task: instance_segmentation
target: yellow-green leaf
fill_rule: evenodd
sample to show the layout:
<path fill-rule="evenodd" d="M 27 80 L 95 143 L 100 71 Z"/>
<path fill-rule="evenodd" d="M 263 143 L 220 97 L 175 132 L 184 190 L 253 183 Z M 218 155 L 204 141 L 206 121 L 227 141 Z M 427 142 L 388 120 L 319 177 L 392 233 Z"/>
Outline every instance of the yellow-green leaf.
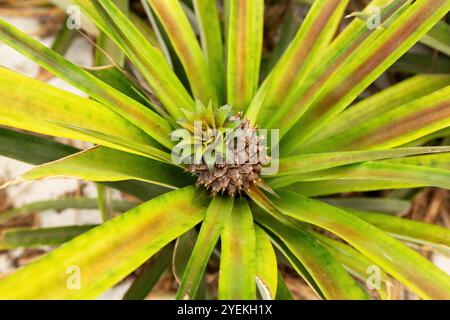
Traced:
<path fill-rule="evenodd" d="M 21 176 L 17 181 L 30 180 L 36 180 L 51 177 L 67 177 L 99 182 L 133 180 L 139 180 L 171 188 L 178 188 L 193 183 L 192 177 L 184 172 L 184 170 L 174 166 L 140 156 L 104 147 L 98 147 L 83 151 L 62 159 L 35 167 Z"/>
<path fill-rule="evenodd" d="M 218 298 L 222 300 L 251 300 L 256 298 L 255 263 L 255 234 L 252 214 L 246 200 L 236 198 L 233 209 L 225 224 L 221 237 L 221 253 L 219 281 Z"/>
<path fill-rule="evenodd" d="M 128 275 L 167 244 L 193 227 L 201 221 L 205 210 L 203 195 L 197 192 L 193 186 L 174 191 L 154 199 L 83 234 L 66 243 L 45 256 L 0 281 L 0 298 L 5 299 L 90 299 L 95 298 Z"/>
<path fill-rule="evenodd" d="M 194 97 L 206 104 L 211 100 L 218 103 L 217 89 L 212 80 L 215 75 L 211 75 L 205 58 L 196 37 L 186 16 L 178 0 L 147 0 L 158 17 L 172 43 L 173 46 L 185 69 Z M 220 50 L 220 48 L 214 48 L 214 50 Z"/>
<path fill-rule="evenodd" d="M 276 255 L 269 236 L 265 232 L 264 230 L 257 225 L 255 225 L 255 261 L 256 283 L 262 298 L 266 300 L 274 300 L 277 294 L 278 268 Z"/>
<path fill-rule="evenodd" d="M 227 40 L 227 77 L 228 103 L 233 106 L 235 111 L 242 111 L 247 109 L 258 87 L 260 61 L 262 50 L 264 0 L 225 0 L 229 9 L 229 14 Z"/>
<path fill-rule="evenodd" d="M 16 128 L 32 131 L 39 133 L 91 142 L 131 152 L 137 152 L 125 147 L 88 134 L 69 128 L 74 126 L 97 132 L 129 141 L 135 144 L 150 145 L 154 143 L 151 138 L 131 123 L 107 107 L 97 102 L 75 95 L 21 75 L 3 68 L 0 68 L 0 114 L 0 124 Z"/>
<path fill-rule="evenodd" d="M 233 207 L 233 199 L 226 199 L 219 197 L 214 197 L 208 208 L 194 247 L 186 267 L 183 274 L 177 294 L 177 298 L 186 300 L 195 298 L 203 276 L 203 275 L 210 257 L 220 236 L 220 234 L 230 214 Z"/>
<path fill-rule="evenodd" d="M 415 292 L 421 297 L 427 299 L 450 299 L 450 276 L 417 253 L 377 228 L 347 212 L 301 195 L 284 192 L 279 192 L 280 199 L 273 197 L 272 200 L 278 209 L 284 214 L 298 220 L 316 225 L 337 235 L 349 243 L 356 249 Z"/>

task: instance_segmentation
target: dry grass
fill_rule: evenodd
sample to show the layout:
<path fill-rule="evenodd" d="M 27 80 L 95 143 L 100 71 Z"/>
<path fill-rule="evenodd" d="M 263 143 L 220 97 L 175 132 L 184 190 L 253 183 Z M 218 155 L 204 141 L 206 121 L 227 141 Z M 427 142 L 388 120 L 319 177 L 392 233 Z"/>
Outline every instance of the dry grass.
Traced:
<path fill-rule="evenodd" d="M 12 204 L 11 200 L 8 195 L 6 190 L 4 189 L 0 189 L 0 212 L 4 211 L 10 208 Z M 4 179 L 0 177 L 0 185 L 1 185 L 6 182 L 5 179 Z"/>
<path fill-rule="evenodd" d="M 450 228 L 450 191 L 448 190 L 432 188 L 427 188 L 417 194 L 412 203 L 412 208 L 408 216 L 410 218 L 428 223 L 439 224 L 448 228 Z"/>

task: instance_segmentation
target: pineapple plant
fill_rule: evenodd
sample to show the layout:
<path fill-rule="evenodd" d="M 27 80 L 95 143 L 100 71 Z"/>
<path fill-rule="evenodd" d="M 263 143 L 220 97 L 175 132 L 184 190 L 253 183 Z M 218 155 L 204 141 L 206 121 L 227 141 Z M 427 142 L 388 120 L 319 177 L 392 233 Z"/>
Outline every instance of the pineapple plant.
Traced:
<path fill-rule="evenodd" d="M 346 17 L 346 26 L 341 28 L 350 0 L 312 0 L 307 15 L 281 48 L 272 52 L 268 63 L 263 51 L 265 1 L 261 0 L 193 0 L 191 6 L 179 0 L 144 0 L 140 2 L 151 23 L 145 25 L 128 10 L 128 1 L 94 0 L 72 0 L 72 4 L 97 28 L 98 43 L 97 68 L 84 68 L 65 59 L 58 48 L 48 48 L 2 20 L 0 24 L 0 40 L 88 95 L 86 99 L 2 68 L 0 72 L 0 154 L 35 164 L 34 168 L 2 186 L 59 176 L 98 182 L 99 202 L 103 218 L 102 225 L 4 231 L 0 238 L 0 248 L 46 245 L 58 246 L 48 254 L 0 280 L 0 299 L 94 299 L 136 270 L 141 269 L 125 298 L 144 298 L 158 278 L 171 264 L 179 284 L 177 299 L 215 298 L 205 290 L 205 271 L 209 262 L 219 267 L 217 299 L 287 299 L 291 297 L 278 266 L 289 265 L 321 299 L 390 299 L 392 282 L 398 281 L 422 299 L 450 299 L 450 276 L 408 246 L 425 244 L 445 252 L 450 245 L 450 231 L 444 227 L 403 219 L 367 208 L 367 203 L 390 204 L 395 200 L 385 197 L 357 201 L 325 197 L 333 194 L 387 190 L 412 190 L 428 186 L 450 190 L 450 146 L 446 146 L 450 123 L 450 75 L 425 73 L 413 76 L 367 97 L 367 88 L 401 59 L 420 41 L 448 54 L 450 31 L 443 19 L 450 9 L 450 0 L 372 0 L 367 7 Z M 141 205 L 108 201 L 106 189 L 114 188 L 141 199 Z M 93 147 L 82 150 L 51 140 L 48 135 L 92 143 Z M 13 209 L 0 214 L 0 223 L 20 214 L 24 211 Z M 110 205 L 123 208 L 124 214 L 111 218 Z M 52 206 L 97 205 L 90 203 L 68 203 L 64 200 Z"/>

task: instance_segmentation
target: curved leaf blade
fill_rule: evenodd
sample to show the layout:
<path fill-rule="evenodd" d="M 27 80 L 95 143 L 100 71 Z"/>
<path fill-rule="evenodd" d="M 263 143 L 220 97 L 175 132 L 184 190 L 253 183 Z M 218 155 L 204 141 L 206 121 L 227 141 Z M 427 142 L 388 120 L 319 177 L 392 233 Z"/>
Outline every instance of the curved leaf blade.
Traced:
<path fill-rule="evenodd" d="M 390 214 L 403 214 L 408 212 L 411 208 L 411 202 L 408 200 L 385 197 L 338 197 L 334 198 L 321 198 L 321 201 L 325 202 L 329 204 L 337 207 L 341 207 L 349 209 L 378 212 Z"/>
<path fill-rule="evenodd" d="M 394 163 L 410 165 L 423 166 L 438 168 L 446 170 L 450 170 L 450 153 L 439 154 L 441 155 L 434 154 L 424 155 L 395 159 L 384 160 L 389 163 Z"/>
<path fill-rule="evenodd" d="M 310 73 L 303 84 L 296 87 L 286 98 L 285 108 L 286 114 L 281 114 L 283 110 L 278 110 L 277 118 L 281 119 L 286 116 L 285 122 L 290 121 L 295 122 L 305 111 L 305 107 L 310 103 L 323 87 L 327 80 L 329 80 L 337 68 L 343 65 L 346 60 L 354 51 L 363 46 L 365 40 L 370 36 L 375 37 L 382 30 L 370 30 L 367 26 L 365 22 L 359 19 L 354 19 L 344 31 L 330 44 L 319 63 L 312 68 Z M 397 16 L 404 6 L 408 4 L 412 0 L 373 0 L 363 12 L 368 13 L 371 5 L 381 8 L 380 16 L 383 24 Z M 273 123 L 278 121 L 271 120 L 273 127 L 280 128 L 285 127 L 278 123 Z M 287 101 L 293 102 L 287 105 Z"/>
<path fill-rule="evenodd" d="M 143 157 L 103 147 L 95 147 L 53 162 L 38 166 L 25 173 L 19 178 L 17 182 L 21 182 L 25 180 L 36 180 L 50 177 L 61 176 L 81 179 L 89 181 L 104 182 L 131 180 L 139 180 L 167 187 L 173 189 L 186 186 L 193 181 L 190 176 L 181 169 L 168 164 L 163 163 Z"/>
<path fill-rule="evenodd" d="M 133 283 L 124 296 L 122 300 L 144 300 L 146 297 L 157 283 L 164 273 L 169 268 L 173 252 L 173 245 L 169 244 L 160 251 L 157 256 L 152 258 L 144 264 L 141 271 L 136 278 Z"/>
<path fill-rule="evenodd" d="M 286 187 L 280 188 L 283 190 L 302 194 L 308 196 L 319 196 L 330 195 L 349 192 L 374 191 L 378 190 L 401 189 L 423 187 L 425 185 L 418 185 L 409 183 L 380 180 L 366 179 L 362 180 L 348 179 L 333 179 L 329 180 L 296 182 Z"/>
<path fill-rule="evenodd" d="M 219 197 L 214 197 L 208 208 L 194 247 L 186 267 L 183 274 L 177 294 L 177 299 L 191 299 L 196 296 L 201 281 L 209 259 L 219 238 L 225 224 L 233 208 L 233 199 L 226 199 Z"/>
<path fill-rule="evenodd" d="M 9 250 L 19 248 L 32 248 L 46 245 L 53 246 L 60 245 L 90 230 L 96 226 L 94 225 L 87 225 L 85 226 L 71 226 L 47 228 L 31 228 L 9 229 L 0 233 L 0 249 L 5 250 Z"/>
<path fill-rule="evenodd" d="M 172 271 L 176 281 L 180 284 L 191 255 L 190 255 L 194 248 L 198 234 L 197 229 L 192 229 L 180 237 L 179 237 L 175 243 L 174 252 L 172 260 Z M 207 291 L 206 282 L 204 277 L 202 277 L 195 299 L 200 300 L 207 298 Z"/>
<path fill-rule="evenodd" d="M 296 86 L 299 86 L 308 75 L 308 69 L 313 64 L 319 60 L 322 53 L 330 43 L 339 25 L 349 1 L 347 0 L 316 0 L 313 4 L 291 43 L 289 45 L 285 52 L 269 75 L 267 80 L 269 84 L 266 96 L 263 104 L 258 106 L 260 110 L 249 110 L 248 112 L 254 116 L 259 113 L 258 123 L 268 123 L 268 119 L 274 117 L 274 110 L 286 108 L 290 103 L 286 98 L 291 90 Z M 257 107 L 257 105 L 252 103 L 252 109 Z"/>
<path fill-rule="evenodd" d="M 356 283 L 347 272 L 322 245 L 315 240 L 309 233 L 301 229 L 284 224 L 266 214 L 257 216 L 257 221 L 276 234 L 285 244 L 289 251 L 303 264 L 326 299 L 366 299 L 367 295 Z"/>
<path fill-rule="evenodd" d="M 402 183 L 414 185 L 421 185 L 438 187 L 450 189 L 450 171 L 442 169 L 420 166 L 399 164 L 381 161 L 377 162 L 365 162 L 357 164 L 297 175 L 291 175 L 273 178 L 267 181 L 273 189 L 285 187 L 300 181 L 311 181 L 348 179 L 363 180 L 374 180 L 391 181 L 397 183 Z"/>
<path fill-rule="evenodd" d="M 422 38 L 421 42 L 433 48 L 442 52 L 449 56 L 450 56 L 450 41 L 449 37 L 450 31 L 450 26 L 445 21 L 441 21 Z"/>
<path fill-rule="evenodd" d="M 370 283 L 371 287 L 367 289 L 372 290 L 377 290 L 381 298 L 388 300 L 391 296 L 391 280 L 387 274 L 381 269 L 376 269 L 377 266 L 371 261 L 350 246 L 322 235 L 316 232 L 311 234 L 320 241 L 326 248 L 351 274 L 365 282 L 366 284 Z M 376 270 L 377 274 L 380 277 L 376 280 L 371 278 L 373 273 L 372 270 Z"/>
<path fill-rule="evenodd" d="M 297 194 L 283 192 L 279 192 L 281 199 L 272 199 L 277 208 L 283 213 L 295 219 L 316 225 L 337 235 L 353 246 L 359 251 L 423 298 L 430 299 L 450 299 L 450 277 L 444 272 L 420 255 L 375 227 L 349 213 L 328 205 Z"/>
<path fill-rule="evenodd" d="M 288 123 L 280 126 L 285 131 L 290 128 L 288 135 L 284 136 L 282 151 L 288 154 L 293 152 L 305 141 L 316 134 L 329 121 L 349 105 L 363 90 L 425 35 L 450 9 L 450 2 L 443 0 L 417 0 L 377 36 L 376 32 L 373 37 L 369 36 L 366 41 L 372 45 L 362 46 L 347 58 L 346 63 L 336 69 L 323 88 L 309 103 L 304 104 L 300 101 L 306 111 L 296 123 L 298 116 L 294 117 L 288 115 L 284 118 Z"/>
<path fill-rule="evenodd" d="M 308 154 L 279 159 L 279 170 L 276 175 L 280 176 L 305 173 L 327 169 L 361 162 L 397 158 L 402 158 L 421 154 L 442 153 L 450 153 L 450 147 L 420 147 L 416 148 L 401 148 L 389 150 L 359 151 L 320 153 Z"/>
<path fill-rule="evenodd" d="M 172 130 L 168 122 L 151 110 L 143 105 L 105 83 L 82 68 L 69 61 L 62 56 L 41 44 L 17 29 L 1 20 L 0 21 L 0 40 L 47 69 L 60 78 L 77 87 L 109 108 L 140 128 L 150 136 L 166 147 L 171 148 L 173 145 L 168 136 Z M 151 141 L 153 146 L 157 145 L 155 141 Z"/>
<path fill-rule="evenodd" d="M 10 229 L 3 231 L 0 235 L 0 249 L 5 250 L 9 250 L 19 248 L 33 248 L 41 246 L 58 246 L 78 236 L 83 233 L 88 231 L 95 227 L 95 225 L 88 225 L 84 226 L 72 226 L 66 227 L 44 228 L 26 228 Z"/>
<path fill-rule="evenodd" d="M 410 239 L 425 243 L 430 243 L 441 244 L 450 247 L 450 230 L 440 226 L 407 219 L 399 217 L 388 215 L 382 213 L 370 212 L 352 209 L 345 209 L 346 211 L 371 224 L 382 230 L 386 231 L 394 236 L 398 236 L 402 239 Z"/>
<path fill-rule="evenodd" d="M 264 232 L 264 230 L 257 225 L 255 225 L 255 265 L 256 283 L 260 294 L 264 300 L 274 300 L 277 295 L 278 281 L 278 270 L 277 261 L 274 249 L 270 241 L 270 237 Z"/>
<path fill-rule="evenodd" d="M 397 147 L 424 137 L 437 131 L 445 128 L 450 127 L 450 85 L 430 94 L 395 108 L 387 110 L 362 122 L 355 123 L 352 127 L 345 131 L 335 135 L 331 138 L 318 143 L 314 149 L 331 150 L 352 150 L 365 149 L 370 150 Z"/>
<path fill-rule="evenodd" d="M 89 299 L 94 298 L 115 284 L 139 266 L 168 243 L 196 225 L 202 220 L 204 212 L 204 195 L 197 192 L 193 186 L 173 191 L 150 201 L 134 209 L 99 226 L 68 242 L 44 257 L 0 281 L 0 298 L 5 299 Z M 68 285 L 72 269 L 78 271 L 81 279 L 79 290 L 72 290 Z M 26 286 L 19 284 L 28 282 Z M 26 279 L 33 279 L 32 283 Z"/>
<path fill-rule="evenodd" d="M 106 66 L 115 63 L 121 67 L 124 67 L 125 61 L 125 55 L 105 33 L 100 32 L 96 39 L 96 43 L 98 47 L 95 52 L 95 66 Z M 129 0 L 116 0 L 115 3 L 120 10 L 127 16 L 131 15 L 130 14 L 130 5 Z"/>
<path fill-rule="evenodd" d="M 278 280 L 277 295 L 275 299 L 276 300 L 292 300 L 294 299 L 282 276 L 280 272 L 278 272 Z"/>
<path fill-rule="evenodd" d="M 223 300 L 252 300 L 256 299 L 255 264 L 255 235 L 252 214 L 246 200 L 236 198 L 233 209 L 225 224 L 221 237 L 221 253 L 219 283 L 218 299 Z"/>
<path fill-rule="evenodd" d="M 58 210 L 56 211 L 67 209 L 98 209 L 98 201 L 97 199 L 81 197 L 67 197 L 59 199 L 47 200 L 34 202 L 0 212 L 0 224 L 10 219 L 25 215 L 41 212 L 48 210 Z M 130 210 L 138 204 L 124 201 L 112 201 L 113 209 L 121 212 Z"/>
<path fill-rule="evenodd" d="M 216 0 L 194 0 L 193 3 L 199 26 L 203 53 L 207 62 L 212 80 L 215 84 L 219 100 L 219 106 L 225 103 L 226 90 L 225 67 L 224 45 L 222 39 L 223 37 L 220 23 L 220 19 Z"/>
<path fill-rule="evenodd" d="M 180 105 L 188 109 L 194 107 L 194 102 L 167 62 L 162 52 L 151 44 L 147 39 L 127 17 L 110 1 L 105 1 L 73 0 L 93 21 L 97 26 L 111 38 L 136 66 L 139 69 L 167 110 L 174 118 L 179 119 L 184 117 L 180 110 Z"/>
<path fill-rule="evenodd" d="M 92 142 L 132 152 L 130 149 L 91 135 L 69 128 L 74 126 L 93 131 L 97 131 L 103 134 L 128 140 L 134 143 L 145 145 L 150 145 L 154 144 L 153 140 L 142 131 L 121 116 L 99 103 L 64 91 L 23 76 L 0 67 L 0 89 L 2 93 L 0 100 L 0 124 L 44 134 Z M 66 127 L 59 124 L 66 124 Z"/>
<path fill-rule="evenodd" d="M 426 74 L 415 76 L 392 86 L 357 103 L 347 110 L 344 111 L 313 137 L 303 147 L 303 152 L 311 152 L 321 147 L 321 142 L 327 139 L 331 139 L 344 131 L 348 131 L 357 126 L 376 117 L 379 117 L 393 109 L 411 102 L 414 100 L 421 98 L 450 85 L 450 76 L 446 75 L 433 75 Z"/>
<path fill-rule="evenodd" d="M 211 101 L 218 102 L 217 92 L 217 88 L 213 85 L 212 76 L 194 32 L 178 0 L 146 0 L 150 5 L 158 17 L 164 27 L 166 32 L 170 39 L 175 50 L 183 65 L 191 87 L 194 97 L 206 104 Z M 220 48 L 214 48 L 215 51 Z"/>
<path fill-rule="evenodd" d="M 44 163 L 53 161 L 70 155 L 80 151 L 80 150 L 52 140 L 47 138 L 37 136 L 26 133 L 6 129 L 0 127 L 0 154 L 24 162 L 37 165 Z M 126 182 L 104 183 L 109 186 L 134 196 L 142 200 L 148 200 L 168 191 L 168 189 L 137 181 L 124 181 Z"/>
<path fill-rule="evenodd" d="M 67 145 L 45 138 L 0 127 L 0 154 L 6 157 L 33 164 L 41 164 L 47 162 L 56 160 L 77 152 L 80 150 L 68 145 Z"/>
<path fill-rule="evenodd" d="M 259 70 L 262 51 L 263 31 L 263 24 L 264 0 L 226 0 L 226 5 L 228 6 L 229 14 L 227 40 L 227 77 L 228 103 L 233 106 L 235 111 L 241 111 L 246 110 L 257 90 L 259 78 Z"/>

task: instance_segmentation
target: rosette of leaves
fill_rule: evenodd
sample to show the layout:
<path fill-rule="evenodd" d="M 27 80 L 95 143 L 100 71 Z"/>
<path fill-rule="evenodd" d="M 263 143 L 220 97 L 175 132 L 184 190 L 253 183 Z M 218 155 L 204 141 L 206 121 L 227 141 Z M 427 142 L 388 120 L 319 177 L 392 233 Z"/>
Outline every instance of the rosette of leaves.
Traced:
<path fill-rule="evenodd" d="M 324 299 L 366 299 L 372 296 L 390 298 L 390 283 L 396 279 L 423 299 L 450 299 L 450 278 L 446 273 L 405 244 L 427 244 L 445 251 L 450 244 L 450 232 L 443 227 L 410 221 L 370 210 L 367 206 L 374 201 L 389 207 L 393 199 L 377 198 L 361 202 L 330 201 L 320 196 L 345 192 L 416 188 L 430 186 L 449 189 L 450 185 L 450 147 L 429 144 L 448 135 L 450 123 L 450 76 L 421 74 L 407 79 L 365 99 L 358 98 L 372 83 L 437 25 L 450 9 L 449 0 L 372 0 L 370 5 L 379 7 L 381 25 L 370 29 L 362 18 L 368 14 L 368 8 L 351 20 L 336 36 L 349 0 L 315 0 L 290 42 L 274 59 L 274 66 L 260 78 L 263 35 L 264 0 L 194 0 L 192 8 L 176 0 L 150 0 L 142 2 L 148 13 L 158 42 L 150 42 L 139 25 L 110 0 L 73 0 L 116 50 L 114 63 L 100 68 L 84 69 L 35 41 L 5 22 L 0 22 L 0 40 L 87 94 L 89 99 L 80 97 L 5 69 L 0 69 L 0 93 L 1 154 L 39 165 L 14 182 L 62 176 L 94 181 L 139 197 L 144 203 L 99 225 L 68 228 L 6 231 L 0 239 L 3 248 L 45 244 L 61 245 L 51 252 L 0 281 L 0 297 L 11 299 L 85 299 L 97 297 L 143 265 L 126 298 L 144 297 L 161 274 L 172 264 L 179 286 L 177 298 L 185 299 L 209 297 L 204 282 L 204 273 L 209 261 L 219 266 L 218 299 L 286 299 L 291 297 L 278 270 L 278 264 L 289 265 Z M 195 178 L 186 172 L 187 166 L 172 163 L 170 153 L 175 144 L 169 134 L 180 128 L 187 111 L 195 113 L 197 99 L 205 105 L 220 106 L 228 104 L 232 115 L 241 113 L 251 126 L 279 130 L 280 145 L 279 171 L 273 175 L 260 177 L 273 194 L 253 184 L 235 197 L 212 196 L 203 187 L 195 188 Z M 76 150 L 43 137 L 13 130 L 15 129 L 90 142 L 97 146 L 86 150 Z M 77 266 L 80 283 L 76 290 L 67 283 L 72 266 Z M 376 268 L 379 286 L 366 285 Z M 445 36 L 435 40 L 445 46 Z"/>

